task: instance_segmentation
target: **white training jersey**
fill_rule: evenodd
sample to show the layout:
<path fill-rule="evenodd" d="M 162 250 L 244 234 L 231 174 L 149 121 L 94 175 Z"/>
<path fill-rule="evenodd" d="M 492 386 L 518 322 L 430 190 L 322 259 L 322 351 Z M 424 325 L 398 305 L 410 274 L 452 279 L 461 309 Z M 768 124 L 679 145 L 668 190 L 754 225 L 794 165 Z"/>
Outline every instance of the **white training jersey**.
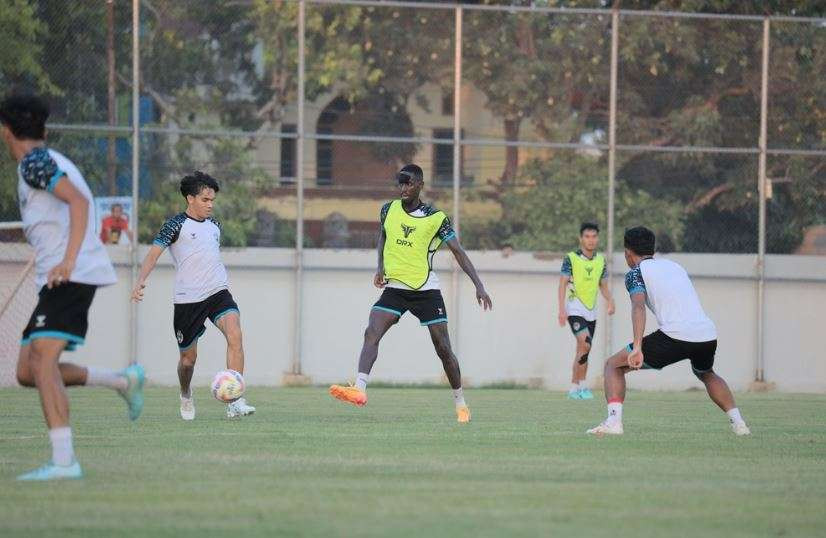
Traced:
<path fill-rule="evenodd" d="M 200 302 L 219 291 L 227 289 L 229 285 L 227 271 L 220 258 L 220 224 L 210 217 L 202 221 L 192 218 L 183 212 L 167 220 L 152 243 L 163 248 L 169 248 L 176 268 L 173 303 L 193 303 Z"/>
<path fill-rule="evenodd" d="M 696 291 L 685 269 L 673 261 L 660 258 L 643 259 L 643 261 L 626 275 L 626 288 L 630 294 L 645 293 L 647 306 L 657 318 L 661 331 L 674 339 L 689 342 L 705 342 L 718 339 L 715 323 L 705 314 Z"/>
<path fill-rule="evenodd" d="M 93 196 L 82 174 L 70 160 L 56 151 L 41 146 L 29 152 L 18 165 L 18 195 L 24 233 L 35 252 L 35 280 L 38 287 L 46 285 L 48 272 L 63 261 L 68 243 L 70 228 L 70 218 L 69 205 L 52 193 L 62 177 L 66 177 L 72 184 L 89 202 L 85 235 L 77 256 L 75 267 L 70 277 L 71 282 L 100 286 L 115 284 L 117 280 L 116 274 L 108 255 L 95 230 L 95 217 Z"/>

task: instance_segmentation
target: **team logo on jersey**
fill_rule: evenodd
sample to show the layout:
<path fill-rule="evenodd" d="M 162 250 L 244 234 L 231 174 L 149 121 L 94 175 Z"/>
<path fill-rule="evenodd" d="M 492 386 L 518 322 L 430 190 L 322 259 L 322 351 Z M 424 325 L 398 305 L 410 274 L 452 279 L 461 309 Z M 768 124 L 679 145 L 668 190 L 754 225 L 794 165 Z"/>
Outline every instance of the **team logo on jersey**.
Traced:
<path fill-rule="evenodd" d="M 181 330 L 178 330 L 176 333 L 176 337 L 179 344 L 181 344 L 183 341 L 183 335 Z"/>
<path fill-rule="evenodd" d="M 416 229 L 416 227 L 410 226 L 408 226 L 402 223 L 401 225 L 402 231 L 403 229 L 405 239 L 407 239 L 411 233 L 413 233 Z"/>
<path fill-rule="evenodd" d="M 586 267 L 585 269 L 589 277 L 590 277 L 593 270 L 593 267 Z"/>
<path fill-rule="evenodd" d="M 38 315 L 37 317 L 36 315 L 36 320 L 35 327 L 41 328 L 40 327 L 45 327 L 45 323 L 46 315 Z"/>
<path fill-rule="evenodd" d="M 197 234 L 193 232 L 191 234 L 191 238 L 194 239 L 198 236 L 195 235 Z"/>

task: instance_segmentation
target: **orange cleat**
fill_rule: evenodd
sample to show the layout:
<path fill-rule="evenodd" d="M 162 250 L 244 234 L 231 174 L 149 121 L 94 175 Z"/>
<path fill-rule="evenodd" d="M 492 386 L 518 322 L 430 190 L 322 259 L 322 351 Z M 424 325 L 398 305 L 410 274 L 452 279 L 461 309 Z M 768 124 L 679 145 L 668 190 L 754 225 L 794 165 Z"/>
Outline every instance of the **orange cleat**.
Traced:
<path fill-rule="evenodd" d="M 469 408 L 466 406 L 456 406 L 457 419 L 458 423 L 466 423 L 470 422 L 471 418 L 471 414 Z"/>
<path fill-rule="evenodd" d="M 330 395 L 339 400 L 350 403 L 357 406 L 364 406 L 367 402 L 367 394 L 353 386 L 348 386 L 332 385 L 329 390 Z"/>

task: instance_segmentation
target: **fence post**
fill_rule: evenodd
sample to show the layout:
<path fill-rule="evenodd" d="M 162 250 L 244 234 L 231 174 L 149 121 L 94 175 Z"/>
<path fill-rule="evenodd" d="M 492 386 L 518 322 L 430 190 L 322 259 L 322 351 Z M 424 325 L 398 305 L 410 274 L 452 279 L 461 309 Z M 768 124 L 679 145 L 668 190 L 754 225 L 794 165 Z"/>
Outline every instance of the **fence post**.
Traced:
<path fill-rule="evenodd" d="M 606 257 L 609 289 L 613 294 L 613 270 L 615 223 L 614 221 L 615 201 L 616 149 L 616 117 L 617 87 L 619 24 L 619 8 L 617 4 L 612 11 L 611 41 L 610 87 L 609 108 L 608 191 L 607 226 Z M 605 345 L 604 356 L 609 357 L 613 350 L 613 333 L 611 320 L 606 311 L 605 335 Z"/>
<path fill-rule="evenodd" d="M 755 375 L 755 382 L 764 383 L 764 324 L 765 280 L 766 228 L 766 190 L 767 130 L 768 84 L 770 25 L 770 17 L 763 17 L 763 36 L 760 125 L 758 174 L 759 212 L 757 271 L 758 284 L 757 289 L 757 326 L 756 345 L 757 351 Z"/>
<path fill-rule="evenodd" d="M 293 320 L 292 362 L 290 372 L 284 375 L 283 383 L 287 385 L 307 384 L 310 380 L 302 375 L 301 357 L 302 353 L 303 260 L 303 248 L 304 224 L 303 220 L 304 206 L 304 153 L 305 131 L 304 125 L 305 105 L 305 18 L 306 4 L 304 0 L 300 0 L 298 6 L 298 64 L 296 146 L 296 181 L 297 207 L 295 249 L 295 266 Z"/>
<path fill-rule="evenodd" d="M 463 11 L 462 6 L 457 6 L 455 12 L 455 32 L 454 71 L 454 109 L 453 138 L 453 225 L 456 233 L 460 234 L 461 221 L 460 216 L 460 191 L 462 170 L 461 163 L 462 151 L 461 128 L 461 95 L 462 63 L 462 33 Z M 460 304 L 461 297 L 460 290 L 461 285 L 459 267 L 454 258 L 452 265 L 452 284 L 453 310 L 451 327 L 452 331 L 452 346 L 455 353 L 459 354 L 459 338 Z"/>
<path fill-rule="evenodd" d="M 132 209 L 132 221 L 130 225 L 134 231 L 134 236 L 130 244 L 130 292 L 134 287 L 137 278 L 139 239 L 139 188 L 140 156 L 140 108 L 139 104 L 140 96 L 140 0 L 132 0 L 132 7 Z M 130 301 L 130 350 L 129 363 L 137 361 L 138 351 L 138 314 L 137 303 Z"/>

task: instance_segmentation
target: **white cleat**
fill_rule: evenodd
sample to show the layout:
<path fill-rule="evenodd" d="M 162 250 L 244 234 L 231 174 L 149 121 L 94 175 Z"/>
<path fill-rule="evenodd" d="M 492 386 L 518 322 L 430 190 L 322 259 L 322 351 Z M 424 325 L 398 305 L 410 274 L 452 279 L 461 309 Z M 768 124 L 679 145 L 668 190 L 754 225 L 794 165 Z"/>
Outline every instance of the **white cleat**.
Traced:
<path fill-rule="evenodd" d="M 180 414 L 182 419 L 189 421 L 194 420 L 195 416 L 194 397 L 186 398 L 182 396 L 180 398 Z"/>
<path fill-rule="evenodd" d="M 233 402 L 232 402 L 227 405 L 227 418 L 233 418 L 243 416 L 251 415 L 255 412 L 256 408 L 247 404 L 245 398 L 240 398 Z"/>
<path fill-rule="evenodd" d="M 585 433 L 598 436 L 609 435 L 621 435 L 624 433 L 623 426 L 621 422 L 612 422 L 606 421 L 595 427 L 587 430 Z"/>
<path fill-rule="evenodd" d="M 735 435 L 740 436 L 744 436 L 751 435 L 750 429 L 748 427 L 745 422 L 731 422 L 730 424 L 733 431 Z"/>

